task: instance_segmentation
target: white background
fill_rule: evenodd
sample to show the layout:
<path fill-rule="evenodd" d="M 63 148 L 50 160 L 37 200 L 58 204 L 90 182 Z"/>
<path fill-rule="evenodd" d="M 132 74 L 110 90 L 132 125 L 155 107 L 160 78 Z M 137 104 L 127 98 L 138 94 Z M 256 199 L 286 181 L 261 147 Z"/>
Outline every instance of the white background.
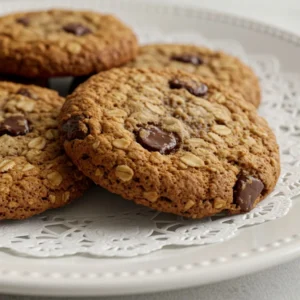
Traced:
<path fill-rule="evenodd" d="M 101 298 L 103 300 L 196 300 L 206 300 L 210 299 L 215 300 L 248 300 L 252 299 L 261 300 L 296 300 L 300 299 L 300 258 L 298 260 L 258 273 L 236 279 L 215 284 L 192 289 L 163 293 L 147 295 L 119 297 Z M 300 0 L 183 0 L 187 6 L 191 4 L 227 12 L 244 16 L 272 24 L 300 34 Z M 42 298 L 0 295 L 0 300 L 27 300 L 38 299 L 49 300 L 53 298 Z M 10 1 L 8 0 L 0 0 L 0 1 Z M 88 298 L 83 299 L 88 300 Z"/>

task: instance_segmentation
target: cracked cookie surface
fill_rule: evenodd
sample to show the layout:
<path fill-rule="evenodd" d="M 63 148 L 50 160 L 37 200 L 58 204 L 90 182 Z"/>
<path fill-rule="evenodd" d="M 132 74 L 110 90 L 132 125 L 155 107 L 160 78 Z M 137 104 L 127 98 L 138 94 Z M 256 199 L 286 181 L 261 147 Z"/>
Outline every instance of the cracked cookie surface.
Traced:
<path fill-rule="evenodd" d="M 0 219 L 24 219 L 49 209 L 65 205 L 82 194 L 89 185 L 88 179 L 76 168 L 65 154 L 59 140 L 57 119 L 64 100 L 56 92 L 31 85 L 23 85 L 6 82 L 0 82 Z"/>
<path fill-rule="evenodd" d="M 245 100 L 250 102 L 258 108 L 261 99 L 259 82 L 256 76 L 252 70 L 238 59 L 230 55 L 228 55 L 220 51 L 213 51 L 204 47 L 190 45 L 170 44 L 154 44 L 152 45 L 147 45 L 140 48 L 139 53 L 135 60 L 126 65 L 129 67 L 144 68 L 142 67 L 169 68 L 173 68 L 198 74 L 206 78 L 216 80 L 223 85 L 232 89 L 236 92 L 241 93 Z"/>
<path fill-rule="evenodd" d="M 55 10 L 44 11 L 17 13 L 1 17 L 0 22 L 0 60 L 2 73 L 31 77 L 74 76 L 79 76 L 97 73 L 123 64 L 134 58 L 137 52 L 137 40 L 131 29 L 113 16 L 87 11 Z"/>
<path fill-rule="evenodd" d="M 213 81 L 194 74 L 171 70 L 122 68 L 112 70 L 95 75 L 76 89 L 74 93 L 67 98 L 60 116 L 60 130 L 66 151 L 82 172 L 103 187 L 128 199 L 160 211 L 169 212 L 191 218 L 199 218 L 225 211 L 235 214 L 249 211 L 273 190 L 280 172 L 278 145 L 274 136 L 266 121 L 257 114 L 254 106 L 226 88 Z"/>

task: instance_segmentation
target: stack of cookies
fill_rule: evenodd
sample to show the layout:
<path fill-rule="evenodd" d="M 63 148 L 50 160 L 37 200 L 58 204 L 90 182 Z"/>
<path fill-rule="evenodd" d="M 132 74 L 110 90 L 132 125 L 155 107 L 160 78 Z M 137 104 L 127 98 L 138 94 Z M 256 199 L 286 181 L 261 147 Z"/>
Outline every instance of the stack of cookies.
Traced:
<path fill-rule="evenodd" d="M 113 16 L 92 12 L 56 10 L 14 14 L 0 18 L 0 61 L 2 77 L 10 80 L 42 83 L 51 77 L 64 76 L 74 76 L 73 91 L 65 101 L 55 91 L 36 86 L 4 82 L 0 84 L 0 219 L 19 219 L 28 217 L 46 210 L 64 205 L 81 195 L 93 182 L 124 198 L 159 211 L 172 213 L 191 218 L 200 218 L 223 212 L 234 214 L 250 211 L 273 190 L 280 173 L 279 152 L 275 137 L 265 120 L 257 114 L 256 109 L 260 103 L 260 89 L 258 80 L 252 70 L 236 58 L 224 53 L 193 45 L 147 45 L 138 49 L 137 40 L 132 30 Z"/>

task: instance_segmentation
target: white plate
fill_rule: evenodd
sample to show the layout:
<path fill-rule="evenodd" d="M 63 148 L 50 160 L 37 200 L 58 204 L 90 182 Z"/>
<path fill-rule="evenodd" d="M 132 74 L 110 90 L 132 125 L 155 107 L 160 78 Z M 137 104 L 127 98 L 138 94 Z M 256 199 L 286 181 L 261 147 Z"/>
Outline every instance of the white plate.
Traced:
<path fill-rule="evenodd" d="M 34 294 L 39 295 L 119 295 L 161 291 L 171 289 L 179 289 L 218 281 L 257 271 L 287 261 L 300 255 L 300 236 L 299 232 L 300 222 L 300 204 L 296 200 L 287 216 L 274 221 L 243 229 L 242 233 L 227 241 L 220 244 L 183 248 L 166 248 L 148 255 L 131 258 L 97 258 L 79 255 L 60 258 L 37 259 L 14 255 L 4 251 L 0 252 L 0 293 Z M 28 9 L 44 7 L 57 7 L 61 6 L 91 9 L 95 8 L 113 12 L 136 28 L 154 26 L 165 32 L 187 30 L 200 30 L 203 35 L 215 39 L 220 38 L 237 40 L 251 53 L 272 54 L 278 57 L 283 68 L 289 72 L 300 72 L 299 50 L 300 46 L 300 37 L 263 24 L 228 15 L 192 8 L 186 8 L 180 4 L 176 5 L 162 4 L 163 1 L 152 1 L 148 4 L 127 0 L 118 1 L 104 0 L 66 1 L 52 0 L 47 3 L 28 2 L 24 1 L 16 3 L 11 2 L 0 5 L 1 14 L 16 9 Z"/>

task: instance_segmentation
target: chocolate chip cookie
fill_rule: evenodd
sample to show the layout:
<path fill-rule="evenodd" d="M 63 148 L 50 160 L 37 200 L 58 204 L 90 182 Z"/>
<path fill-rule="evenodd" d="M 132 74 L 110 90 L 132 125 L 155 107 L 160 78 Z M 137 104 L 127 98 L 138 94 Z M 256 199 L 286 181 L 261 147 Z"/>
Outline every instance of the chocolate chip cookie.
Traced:
<path fill-rule="evenodd" d="M 245 100 L 246 100 L 258 107 L 261 99 L 259 83 L 257 78 L 251 69 L 236 58 L 219 51 L 213 51 L 207 48 L 189 45 L 167 44 L 155 44 L 141 47 L 138 55 L 134 62 L 128 64 L 129 67 L 148 67 L 163 68 L 167 67 L 174 68 L 198 74 L 206 78 L 216 80 L 236 92 L 241 93 Z"/>
<path fill-rule="evenodd" d="M 60 118 L 60 130 L 66 151 L 80 170 L 98 184 L 109 190 L 135 202 L 163 212 L 169 212 L 191 218 L 199 218 L 225 211 L 233 214 L 247 212 L 272 191 L 280 173 L 278 146 L 275 138 L 266 121 L 257 114 L 254 106 L 226 87 L 195 74 L 174 70 L 121 68 L 99 73 L 80 85 L 64 104 Z"/>
<path fill-rule="evenodd" d="M 137 52 L 137 40 L 132 30 L 116 18 L 110 15 L 106 15 L 95 12 L 63 10 L 42 11 L 12 14 L 0 18 L 0 61 L 2 73 L 31 77 L 77 76 L 92 74 L 124 64 L 134 58 Z"/>
<path fill-rule="evenodd" d="M 23 219 L 42 212 L 48 209 L 63 206 L 81 195 L 90 183 L 65 155 L 59 140 L 57 124 L 57 118 L 64 100 L 56 92 L 31 85 L 29 86 L 5 82 L 0 82 L 0 219 Z"/>

